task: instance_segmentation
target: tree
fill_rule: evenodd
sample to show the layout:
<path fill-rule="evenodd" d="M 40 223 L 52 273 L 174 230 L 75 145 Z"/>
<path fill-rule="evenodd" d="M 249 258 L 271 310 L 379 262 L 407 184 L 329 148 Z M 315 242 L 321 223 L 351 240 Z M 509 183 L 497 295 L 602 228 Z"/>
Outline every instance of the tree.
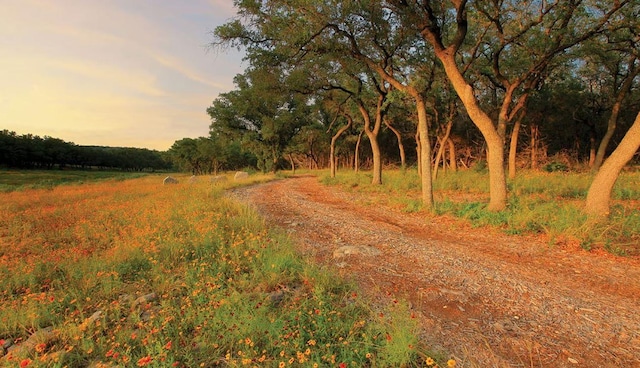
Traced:
<path fill-rule="evenodd" d="M 467 0 L 452 0 L 452 8 L 440 2 L 424 0 L 390 0 L 394 10 L 401 17 L 403 26 L 411 27 L 424 38 L 433 49 L 473 123 L 481 132 L 487 145 L 490 183 L 490 195 L 489 210 L 498 211 L 506 208 L 507 190 L 504 166 L 504 146 L 507 124 L 513 120 L 524 106 L 531 90 L 544 80 L 553 61 L 567 50 L 601 31 L 616 12 L 629 3 L 629 1 L 616 1 L 612 4 L 589 4 L 570 0 L 553 2 L 523 1 L 475 2 L 473 9 Z M 484 54 L 491 62 L 489 78 L 503 88 L 502 102 L 496 122 L 478 102 L 479 93 L 474 86 L 474 81 L 465 78 L 465 58 L 474 60 Z M 463 48 L 471 26 L 478 37 L 468 50 Z"/>
<path fill-rule="evenodd" d="M 640 111 L 636 117 L 635 121 L 618 146 L 600 168 L 593 180 L 588 192 L 585 204 L 585 211 L 590 215 L 597 217 L 604 217 L 609 215 L 609 204 L 612 190 L 621 170 L 633 157 L 640 147 Z"/>
<path fill-rule="evenodd" d="M 296 93 L 286 85 L 290 79 L 279 68 L 265 66 L 260 68 L 247 70 L 244 74 L 236 76 L 235 82 L 238 89 L 219 96 L 207 110 L 212 120 L 210 127 L 212 134 L 219 132 L 235 139 L 240 139 L 243 143 L 258 159 L 258 167 L 264 171 L 277 171 L 278 163 L 293 137 L 300 132 L 301 128 L 311 123 L 309 116 L 309 106 L 307 97 Z"/>

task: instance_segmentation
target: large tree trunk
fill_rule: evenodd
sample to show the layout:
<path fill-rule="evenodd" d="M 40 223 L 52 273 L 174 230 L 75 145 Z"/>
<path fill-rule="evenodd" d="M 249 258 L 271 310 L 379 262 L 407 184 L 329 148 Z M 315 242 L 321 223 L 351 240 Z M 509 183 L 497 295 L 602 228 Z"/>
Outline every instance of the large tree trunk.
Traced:
<path fill-rule="evenodd" d="M 585 205 L 585 212 L 590 215 L 598 217 L 604 217 L 609 215 L 609 204 L 612 190 L 621 170 L 633 157 L 640 146 L 640 113 L 638 113 L 634 123 L 624 137 L 618 146 L 600 168 L 593 180 L 588 192 Z"/>
<path fill-rule="evenodd" d="M 404 146 L 402 142 L 402 137 L 399 131 L 392 126 L 389 122 L 385 117 L 384 121 L 385 125 L 393 132 L 397 139 L 398 143 L 399 152 L 401 161 L 401 168 L 405 170 L 406 162 L 406 158 Z"/>
<path fill-rule="evenodd" d="M 416 105 L 418 116 L 418 128 L 420 144 L 420 158 L 421 183 L 423 204 L 426 209 L 431 210 L 434 204 L 432 185 L 432 180 L 430 164 L 431 150 L 430 141 L 428 135 L 428 119 L 424 100 L 418 95 L 414 97 L 416 101 Z"/>
<path fill-rule="evenodd" d="M 504 164 L 504 143 L 491 119 L 481 108 L 475 97 L 473 88 L 465 79 L 457 67 L 454 57 L 445 50 L 436 53 L 443 65 L 446 73 L 454 88 L 463 103 L 472 122 L 478 127 L 484 138 L 487 144 L 488 153 L 487 158 L 488 163 L 490 187 L 490 201 L 488 207 L 489 211 L 498 211 L 502 210 L 506 207 L 507 199 L 507 191 L 506 178 Z"/>
<path fill-rule="evenodd" d="M 345 131 L 351 127 L 353 121 L 351 117 L 347 116 L 348 123 L 337 131 L 335 135 L 331 138 L 330 153 L 330 166 L 331 178 L 335 178 L 337 165 L 335 154 L 335 146 L 338 139 Z"/>

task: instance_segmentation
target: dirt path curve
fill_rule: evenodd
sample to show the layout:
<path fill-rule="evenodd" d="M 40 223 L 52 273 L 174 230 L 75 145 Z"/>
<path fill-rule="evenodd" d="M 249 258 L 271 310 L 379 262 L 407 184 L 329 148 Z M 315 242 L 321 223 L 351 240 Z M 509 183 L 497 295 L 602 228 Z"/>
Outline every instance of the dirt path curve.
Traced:
<path fill-rule="evenodd" d="M 235 190 L 233 195 L 251 204 L 273 225 L 287 229 L 298 243 L 301 251 L 355 280 L 376 299 L 398 296 L 408 299 L 424 324 L 423 340 L 432 347 L 449 351 L 466 367 L 640 367 L 640 261 L 590 253 L 577 249 L 553 247 L 532 237 L 508 236 L 495 231 L 473 229 L 446 218 L 404 213 L 381 205 L 369 206 L 360 204 L 367 199 L 361 194 L 346 192 L 319 184 L 315 177 L 298 177 Z"/>

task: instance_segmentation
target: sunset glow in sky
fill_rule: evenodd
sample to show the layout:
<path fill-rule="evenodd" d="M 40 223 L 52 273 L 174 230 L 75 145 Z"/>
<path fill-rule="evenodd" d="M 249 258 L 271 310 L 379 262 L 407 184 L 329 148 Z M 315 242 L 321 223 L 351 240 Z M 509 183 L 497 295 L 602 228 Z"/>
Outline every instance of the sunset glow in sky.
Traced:
<path fill-rule="evenodd" d="M 235 14 L 232 0 L 196 0 L 182 1 L 160 0 L 0 0 L 0 130 L 6 129 L 22 134 L 48 135 L 81 145 L 125 146 L 167 150 L 178 138 L 207 136 L 210 120 L 205 110 L 219 94 L 233 89 L 233 77 L 243 71 L 242 55 L 234 51 L 219 54 L 206 47 L 211 40 L 210 32 Z"/>

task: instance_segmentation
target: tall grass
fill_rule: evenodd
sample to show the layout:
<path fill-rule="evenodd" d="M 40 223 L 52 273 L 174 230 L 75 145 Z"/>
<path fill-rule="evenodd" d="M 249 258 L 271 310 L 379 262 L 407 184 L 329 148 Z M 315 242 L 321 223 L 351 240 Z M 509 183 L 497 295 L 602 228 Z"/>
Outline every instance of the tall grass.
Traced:
<path fill-rule="evenodd" d="M 183 184 L 163 186 L 158 175 L 138 179 L 58 187 L 48 190 L 28 190 L 0 194 L 0 342 L 13 341 L 17 346 L 28 347 L 28 339 L 48 327 L 53 327 L 52 335 L 41 339 L 30 349 L 16 350 L 0 358 L 0 364 L 56 367 L 115 366 L 197 367 L 202 366 L 258 366 L 262 367 L 313 366 L 391 367 L 424 365 L 426 353 L 417 338 L 418 324 L 403 303 L 392 303 L 375 312 L 353 284 L 339 279 L 328 270 L 310 264 L 297 254 L 286 235 L 267 227 L 255 212 L 225 196 L 223 186 L 202 181 L 192 185 Z M 264 176 L 254 176 L 254 181 L 270 180 Z"/>
<path fill-rule="evenodd" d="M 640 172 L 623 172 L 614 188 L 612 212 L 608 222 L 594 222 L 582 213 L 582 206 L 593 175 L 582 173 L 560 173 L 522 172 L 514 180 L 507 182 L 510 194 L 506 210 L 499 212 L 487 212 L 486 205 L 489 197 L 488 173 L 479 171 L 465 170 L 441 174 L 433 183 L 436 215 L 448 214 L 467 220 L 476 227 L 493 226 L 512 234 L 545 234 L 553 242 L 568 238 L 577 240 L 583 248 L 602 247 L 616 255 L 640 255 L 640 209 L 638 205 L 640 198 Z M 335 179 L 324 174 L 321 179 L 326 185 L 338 185 L 347 190 L 355 190 L 370 194 L 368 203 L 385 203 L 399 207 L 409 212 L 421 211 L 419 177 L 415 171 L 386 170 L 383 174 L 383 186 L 370 185 L 370 176 L 366 173 L 340 172 Z"/>

